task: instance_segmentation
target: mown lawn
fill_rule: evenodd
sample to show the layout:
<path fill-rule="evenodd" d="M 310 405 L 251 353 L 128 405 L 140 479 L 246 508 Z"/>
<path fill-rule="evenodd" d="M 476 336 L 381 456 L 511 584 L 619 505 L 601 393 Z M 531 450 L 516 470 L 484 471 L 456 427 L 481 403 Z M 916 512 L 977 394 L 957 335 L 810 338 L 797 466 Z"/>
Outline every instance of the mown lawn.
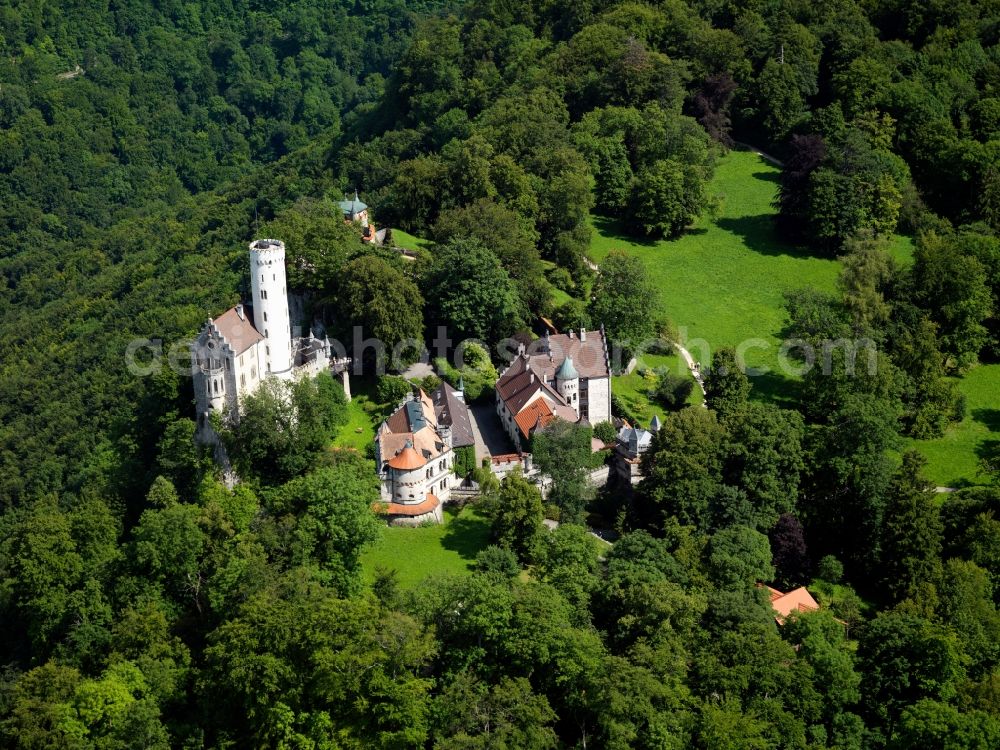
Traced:
<path fill-rule="evenodd" d="M 909 442 L 929 459 L 924 474 L 938 486 L 958 487 L 985 483 L 989 478 L 980 472 L 980 462 L 989 456 L 1000 457 L 1000 364 L 977 366 L 960 380 L 958 386 L 966 399 L 966 415 L 963 421 L 949 428 L 943 437 L 937 439 Z"/>
<path fill-rule="evenodd" d="M 754 379 L 757 395 L 779 400 L 795 382 L 779 371 L 778 354 L 784 321 L 784 292 L 806 286 L 833 291 L 840 266 L 836 260 L 819 257 L 777 239 L 772 223 L 779 168 L 748 151 L 732 151 L 719 161 L 709 192 L 720 200 L 715 217 L 703 216 L 679 239 L 667 241 L 645 241 L 625 236 L 616 221 L 596 216 L 591 219 L 594 231 L 590 254 L 598 263 L 612 249 L 622 249 L 642 259 L 659 291 L 662 308 L 678 328 L 682 340 L 696 360 L 707 363 L 714 349 L 725 346 L 754 345 L 745 352 L 748 366 L 769 370 Z"/>
<path fill-rule="evenodd" d="M 374 400 L 374 384 L 365 379 L 351 377 L 352 400 L 347 404 L 348 421 L 339 431 L 333 442 L 334 446 L 340 448 L 352 448 L 364 454 L 374 439 L 375 419 L 379 416 L 378 407 Z"/>
<path fill-rule="evenodd" d="M 394 244 L 400 248 L 414 250 L 429 247 L 432 243 L 428 240 L 410 234 L 400 229 L 392 228 L 392 237 Z"/>
<path fill-rule="evenodd" d="M 648 395 L 649 385 L 641 373 L 647 368 L 653 369 L 664 367 L 672 374 L 691 378 L 690 372 L 678 354 L 645 354 L 640 357 L 634 370 L 629 375 L 612 377 L 612 389 L 617 398 L 634 414 L 639 418 L 642 426 L 647 427 L 655 413 L 663 420 L 665 411 L 660 405 L 650 401 Z M 694 387 L 688 401 L 689 405 L 699 405 L 704 399 L 698 386 L 694 383 Z"/>
<path fill-rule="evenodd" d="M 716 216 L 702 216 L 683 237 L 670 241 L 642 241 L 624 235 L 616 221 L 592 216 L 594 233 L 591 248 L 592 259 L 600 262 L 612 248 L 620 248 L 642 259 L 660 292 L 660 302 L 694 357 L 706 364 L 714 348 L 754 344 L 745 354 L 748 366 L 768 368 L 768 372 L 753 378 L 755 396 L 783 403 L 796 386 L 795 378 L 780 372 L 778 358 L 781 332 L 786 320 L 783 305 L 785 292 L 803 287 L 834 291 L 840 263 L 782 242 L 774 232 L 772 219 L 779 169 L 750 151 L 732 151 L 720 160 L 709 191 L 720 199 Z M 1000 451 L 1000 364 L 976 368 L 959 382 L 968 404 L 967 417 L 938 440 L 908 442 L 928 456 L 927 477 L 941 486 L 956 486 L 983 483 L 987 478 L 980 474 L 980 460 L 989 453 Z M 633 401 L 646 419 L 655 412 L 643 395 L 644 385 L 639 375 L 615 378 L 613 390 L 621 398 Z M 907 266 L 912 260 L 913 246 L 910 238 L 896 236 L 889 250 L 900 265 Z"/>
<path fill-rule="evenodd" d="M 362 555 L 363 577 L 368 584 L 374 579 L 377 568 L 381 567 L 396 570 L 401 588 L 412 588 L 430 574 L 441 573 L 467 573 L 472 569 L 477 553 L 489 544 L 490 530 L 489 521 L 472 507 L 467 507 L 457 514 L 446 506 L 443 524 L 413 528 L 389 527 L 384 530 L 382 539 Z"/>

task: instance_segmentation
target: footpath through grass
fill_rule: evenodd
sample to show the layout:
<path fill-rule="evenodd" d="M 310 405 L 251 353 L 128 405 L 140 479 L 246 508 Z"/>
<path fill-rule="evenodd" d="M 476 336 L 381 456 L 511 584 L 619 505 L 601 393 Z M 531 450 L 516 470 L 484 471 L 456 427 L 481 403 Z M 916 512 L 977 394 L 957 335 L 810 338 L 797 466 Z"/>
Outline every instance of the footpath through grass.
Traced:
<path fill-rule="evenodd" d="M 678 328 L 682 341 L 697 360 L 707 364 L 713 351 L 722 346 L 744 346 L 747 365 L 766 368 L 769 372 L 752 378 L 755 397 L 786 403 L 796 388 L 795 378 L 780 371 L 778 358 L 782 329 L 785 325 L 784 296 L 787 291 L 805 287 L 834 292 L 841 263 L 811 254 L 809 250 L 781 242 L 773 228 L 774 204 L 780 169 L 750 151 L 733 151 L 720 159 L 709 192 L 720 200 L 716 216 L 703 216 L 678 240 L 645 241 L 625 235 L 615 220 L 592 216 L 593 236 L 590 255 L 599 262 L 613 249 L 622 249 L 642 260 L 659 292 L 661 307 Z M 967 417 L 938 440 L 908 442 L 928 457 L 926 475 L 938 485 L 957 487 L 987 482 L 979 467 L 983 457 L 1000 454 L 1000 364 L 977 367 L 958 382 L 967 400 Z M 647 420 L 658 410 L 649 404 L 641 376 L 635 374 L 613 380 L 613 391 Z M 902 267 L 911 263 L 913 248 L 910 238 L 895 237 L 889 251 Z"/>
<path fill-rule="evenodd" d="M 678 240 L 645 241 L 624 235 L 617 221 L 593 216 L 594 233 L 591 248 L 592 259 L 599 262 L 613 249 L 623 249 L 643 260 L 657 289 L 662 308 L 678 328 L 682 341 L 696 359 L 707 364 L 713 351 L 724 346 L 746 346 L 746 361 L 751 368 L 768 368 L 768 373 L 754 378 L 755 394 L 780 401 L 794 382 L 778 370 L 779 335 L 785 323 L 784 292 L 803 287 L 834 291 L 840 263 L 780 241 L 773 228 L 774 201 L 780 169 L 750 151 L 732 151 L 720 159 L 708 191 L 720 200 L 716 217 L 703 216 Z"/>
<path fill-rule="evenodd" d="M 397 571 L 398 580 L 402 588 L 412 588 L 429 575 L 439 573 L 467 573 L 471 571 L 477 554 L 489 544 L 490 526 L 488 519 L 469 506 L 458 512 L 446 505 L 443 524 L 418 527 L 389 527 L 384 530 L 382 539 L 362 554 L 363 578 L 369 585 L 374 579 L 377 568 L 381 567 Z"/>
<path fill-rule="evenodd" d="M 640 357 L 635 369 L 628 375 L 616 376 L 612 378 L 612 389 L 617 398 L 640 422 L 640 426 L 647 427 L 655 413 L 662 420 L 665 415 L 665 409 L 649 397 L 650 383 L 645 379 L 643 374 L 647 368 L 653 370 L 663 368 L 673 375 L 691 378 L 694 387 L 687 401 L 688 405 L 699 405 L 703 400 L 703 395 L 680 356 L 674 353 L 671 354 L 645 354 Z"/>

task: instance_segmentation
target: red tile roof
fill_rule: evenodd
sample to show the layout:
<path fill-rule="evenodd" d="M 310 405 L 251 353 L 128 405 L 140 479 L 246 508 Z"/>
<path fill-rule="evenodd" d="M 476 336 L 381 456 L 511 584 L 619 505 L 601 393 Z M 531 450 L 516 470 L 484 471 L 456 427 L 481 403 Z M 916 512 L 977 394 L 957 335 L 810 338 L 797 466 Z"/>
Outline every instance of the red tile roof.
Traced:
<path fill-rule="evenodd" d="M 792 612 L 801 613 L 819 610 L 820 606 L 804 586 L 787 593 L 783 593 L 773 588 L 765 586 L 768 591 L 771 605 L 777 614 L 776 619 L 779 624 L 784 622 Z"/>
<path fill-rule="evenodd" d="M 387 462 L 391 468 L 399 470 L 409 470 L 418 468 L 424 465 L 425 461 L 409 443 L 404 448 Z"/>
<path fill-rule="evenodd" d="M 543 427 L 551 422 L 555 417 L 554 413 L 547 402 L 544 398 L 539 398 L 515 415 L 515 421 L 522 435 L 526 438 L 530 437 L 532 431 L 538 426 Z"/>
<path fill-rule="evenodd" d="M 419 503 L 411 504 L 397 503 L 393 502 L 387 503 L 376 503 L 383 511 L 386 515 L 406 516 L 410 517 L 422 515 L 431 512 L 440 505 L 440 500 L 433 494 L 428 493 L 424 500 Z"/>
<path fill-rule="evenodd" d="M 497 382 L 496 387 L 497 391 L 511 413 L 516 414 L 526 405 L 531 402 L 540 391 L 546 394 L 556 402 L 562 401 L 561 397 L 541 376 L 528 366 L 528 361 L 523 357 L 519 356 L 504 372 Z"/>
<path fill-rule="evenodd" d="M 221 334 L 232 349 L 235 355 L 241 354 L 264 338 L 256 329 L 251 321 L 249 308 L 244 307 L 242 318 L 237 311 L 237 307 L 233 307 L 211 321 L 211 325 Z"/>

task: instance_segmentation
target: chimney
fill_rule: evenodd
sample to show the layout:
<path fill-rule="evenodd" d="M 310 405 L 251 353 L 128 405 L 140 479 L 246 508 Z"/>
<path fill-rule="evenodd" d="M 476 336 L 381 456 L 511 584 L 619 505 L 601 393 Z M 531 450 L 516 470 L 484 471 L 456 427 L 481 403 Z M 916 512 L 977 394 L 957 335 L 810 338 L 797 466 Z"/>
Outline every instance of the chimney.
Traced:
<path fill-rule="evenodd" d="M 580 339 L 581 343 L 586 341 L 586 328 L 582 326 L 581 325 L 580 334 Z"/>
<path fill-rule="evenodd" d="M 570 339 L 574 339 L 575 337 L 574 329 L 569 329 L 568 334 Z"/>
<path fill-rule="evenodd" d="M 235 308 L 235 310 L 240 320 L 245 320 L 244 309 L 242 303 L 238 303 Z"/>

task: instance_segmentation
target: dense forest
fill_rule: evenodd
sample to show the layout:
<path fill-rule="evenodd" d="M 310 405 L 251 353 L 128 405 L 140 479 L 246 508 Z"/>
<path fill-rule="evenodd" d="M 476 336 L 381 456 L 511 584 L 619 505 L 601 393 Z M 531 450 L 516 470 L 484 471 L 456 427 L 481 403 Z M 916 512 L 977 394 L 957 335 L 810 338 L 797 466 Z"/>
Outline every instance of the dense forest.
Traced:
<path fill-rule="evenodd" d="M 231 0 L 86 2 L 0 2 L 0 219 L 5 238 L 0 265 L 0 746 L 14 748 L 803 748 L 994 748 L 1000 745 L 1000 454 L 984 457 L 984 485 L 936 494 L 902 439 L 938 435 L 965 410 L 952 378 L 1000 353 L 1000 10 L 994 3 L 634 1 Z M 560 426 L 539 436 L 534 452 L 554 483 L 547 499 L 516 473 L 500 482 L 477 471 L 493 537 L 468 576 L 436 576 L 409 590 L 384 570 L 366 585 L 359 557 L 385 525 L 372 511 L 379 485 L 368 455 L 329 447 L 347 417 L 343 390 L 331 378 L 260 389 L 241 406 L 242 420 L 222 435 L 242 481 L 229 490 L 212 458 L 193 441 L 191 379 L 166 366 L 140 378 L 125 365 L 130 341 L 155 340 L 165 353 L 246 292 L 246 242 L 258 235 L 281 237 L 290 249 L 289 282 L 335 335 L 359 325 L 385 341 L 428 338 L 443 324 L 458 338 L 526 337 L 540 314 L 564 326 L 601 326 L 626 350 L 671 332 L 670 310 L 658 308 L 642 266 L 623 252 L 589 263 L 591 216 L 613 217 L 635 238 L 675 238 L 717 205 L 708 185 L 719 157 L 746 141 L 784 161 L 775 209 L 778 231 L 816 255 L 842 259 L 836 294 L 804 289 L 787 297 L 787 336 L 818 348 L 833 338 L 872 341 L 860 370 L 841 348 L 799 381 L 781 407 L 760 397 L 728 348 L 717 351 L 705 372 L 707 408 L 685 406 L 690 386 L 664 377 L 658 397 L 670 409 L 645 459 L 637 491 L 586 486 L 591 436 L 610 426 Z M 378 223 L 427 238 L 413 259 L 362 244 L 335 202 L 357 188 Z M 808 584 L 824 608 L 777 624 L 761 582 L 783 589 Z M 484 353 L 464 371 L 439 370 L 489 400 L 496 364 Z M 621 535 L 599 555 L 582 521 L 600 517 Z M 898 264 L 886 247 L 896 232 L 914 237 L 913 263 Z M 387 377 L 378 384 L 390 404 L 409 386 Z M 555 532 L 541 524 L 545 514 L 563 519 Z"/>

